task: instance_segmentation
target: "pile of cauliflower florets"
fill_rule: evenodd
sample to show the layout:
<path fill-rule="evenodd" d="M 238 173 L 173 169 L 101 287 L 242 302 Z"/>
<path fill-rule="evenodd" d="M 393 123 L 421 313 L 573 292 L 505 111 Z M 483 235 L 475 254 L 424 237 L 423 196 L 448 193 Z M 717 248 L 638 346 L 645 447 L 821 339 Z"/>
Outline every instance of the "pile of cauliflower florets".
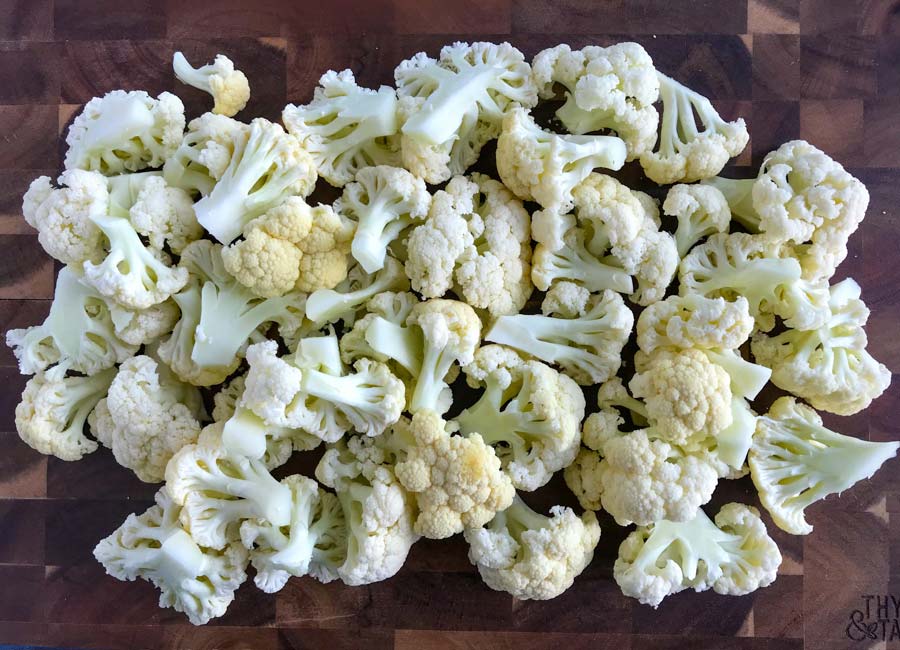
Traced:
<path fill-rule="evenodd" d="M 285 107 L 282 126 L 258 117 L 247 123 L 232 119 L 250 98 L 248 80 L 224 55 L 197 70 L 176 53 L 176 77 L 213 95 L 215 108 L 186 124 L 182 102 L 174 94 L 115 91 L 89 102 L 70 127 L 64 173 L 34 180 L 23 199 L 23 212 L 47 253 L 63 264 L 49 316 L 42 324 L 6 334 L 28 383 L 15 414 L 19 436 L 34 449 L 73 462 L 103 446 L 144 482 L 162 483 L 154 507 L 127 520 L 95 548 L 95 556 L 116 579 L 147 579 L 160 589 L 160 606 L 176 608 L 198 625 L 223 614 L 252 564 L 257 587 L 270 594 L 300 575 L 357 586 L 393 577 L 418 538 L 443 539 L 462 532 L 486 585 L 525 600 L 560 596 L 591 561 L 601 532 L 594 512 L 604 510 L 621 526 L 637 525 L 620 547 L 613 574 L 625 594 L 653 606 L 682 589 L 744 595 L 773 581 L 782 558 L 755 507 L 730 502 L 712 518 L 703 511 L 719 481 L 750 475 L 774 523 L 791 534 L 808 534 L 805 508 L 872 475 L 899 447 L 833 433 L 812 408 L 843 415 L 856 414 L 887 389 L 892 374 L 865 351 L 867 310 L 855 281 L 829 282 L 868 206 L 866 187 L 825 154 L 804 141 L 788 142 L 766 156 L 756 178 L 735 181 L 716 176 L 749 141 L 744 120 L 725 121 L 706 98 L 661 73 L 636 42 L 573 50 L 564 44 L 541 52 L 530 62 L 511 44 L 454 43 L 435 59 L 419 52 L 395 68 L 396 88 L 361 89 L 350 71 L 324 73 L 310 103 Z M 537 513 L 518 496 L 542 487 L 560 471 L 585 512 L 561 506 Z M 635 160 L 650 180 L 669 187 L 662 204 L 597 169 L 614 171 Z M 323 447 L 315 476 L 272 477 L 294 452 Z M 758 416 L 752 402 L 769 381 L 789 393 Z M 495 139 L 497 179 L 467 171 Z M 307 202 L 319 177 L 343 192 L 331 206 Z M 542 101 L 557 101 L 555 132 L 537 124 L 530 111 Z M 635 330 L 637 352 L 625 348 Z"/>

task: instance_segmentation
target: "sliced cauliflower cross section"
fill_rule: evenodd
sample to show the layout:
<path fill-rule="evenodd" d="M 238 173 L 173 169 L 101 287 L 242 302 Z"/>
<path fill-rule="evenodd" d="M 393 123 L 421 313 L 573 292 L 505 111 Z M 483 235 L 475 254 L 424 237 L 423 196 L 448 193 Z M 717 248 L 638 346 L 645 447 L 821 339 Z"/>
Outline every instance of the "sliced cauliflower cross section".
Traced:
<path fill-rule="evenodd" d="M 858 439 L 837 433 L 823 426 L 820 416 L 811 408 L 799 403 L 792 397 L 782 397 L 774 402 L 766 415 L 759 418 L 748 460 L 753 481 L 759 492 L 761 501 L 779 527 L 794 535 L 807 535 L 814 529 L 806 520 L 805 511 L 807 507 L 831 494 L 842 492 L 861 480 L 869 478 L 888 460 L 895 456 L 900 446 L 898 442 L 874 442 Z"/>
<path fill-rule="evenodd" d="M 477 567 L 485 583 L 492 589 L 504 591 L 521 600 L 545 600 L 557 597 L 567 590 L 591 561 L 600 536 L 600 528 L 593 512 L 586 512 L 580 518 L 569 508 L 554 506 L 547 517 L 534 511 L 517 496 L 510 507 L 499 513 L 484 527 L 466 529 L 465 537 L 469 545 L 469 559 Z"/>
<path fill-rule="evenodd" d="M 442 48 L 439 59 L 432 59 L 422 52 L 401 63 L 395 70 L 395 79 L 405 118 L 401 142 L 404 166 L 430 183 L 437 184 L 463 172 L 475 162 L 484 144 L 498 135 L 503 117 L 512 106 L 533 107 L 537 102 L 537 93 L 531 77 L 531 70 L 522 53 L 508 43 L 496 44 L 480 42 L 470 44 L 458 42 Z"/>
<path fill-rule="evenodd" d="M 640 44 L 632 42 L 625 42 L 606 47 L 590 46 L 574 51 L 565 43 L 538 53 L 532 63 L 533 75 L 541 97 L 547 99 L 555 97 L 554 83 L 565 87 L 566 101 L 555 113 L 569 133 L 580 134 L 607 129 L 614 131 L 627 143 L 629 161 L 636 158 L 654 146 L 658 121 L 658 115 L 653 105 L 657 101 L 660 84 L 651 58 Z"/>
<path fill-rule="evenodd" d="M 339 72 L 329 70 L 320 79 L 311 102 L 300 106 L 289 104 L 282 113 L 282 118 L 288 131 L 299 139 L 314 160 L 322 178 L 336 187 L 341 187 L 352 181 L 360 171 L 366 167 L 384 165 L 395 166 L 400 164 L 400 147 L 398 102 L 395 90 L 385 85 L 376 90 L 359 87 L 350 69 Z"/>
<path fill-rule="evenodd" d="M 214 102 L 213 113 L 232 117 L 245 107 L 250 97 L 250 89 L 248 79 L 242 71 L 236 69 L 233 62 L 225 55 L 217 54 L 213 63 L 194 68 L 187 60 L 181 51 L 177 51 L 173 57 L 173 66 L 175 74 L 179 81 L 208 93 L 213 97 Z"/>
<path fill-rule="evenodd" d="M 223 615 L 234 598 L 235 591 L 246 580 L 247 551 L 238 541 L 230 542 L 221 551 L 199 546 L 185 530 L 179 519 L 181 509 L 163 488 L 155 495 L 156 504 L 140 515 L 131 514 L 122 525 L 95 547 L 93 555 L 103 566 L 108 574 L 120 580 L 132 581 L 138 578 L 146 579 L 160 590 L 159 606 L 183 612 L 193 625 L 204 625 L 212 619 Z"/>
<path fill-rule="evenodd" d="M 66 139 L 69 148 L 64 161 L 65 168 L 98 171 L 105 175 L 110 175 L 160 166 L 180 145 L 185 125 L 184 106 L 178 97 L 165 91 L 155 99 L 143 91 L 114 90 L 101 97 L 90 100 L 70 126 Z"/>
<path fill-rule="evenodd" d="M 638 529 L 630 534 L 621 545 L 614 567 L 614 577 L 625 595 L 656 608 L 664 598 L 688 588 L 698 592 L 710 589 L 722 595 L 745 595 L 770 584 L 775 580 L 782 558 L 778 547 L 768 534 L 756 508 L 730 502 L 721 508 L 713 521 L 700 509 L 691 520 L 678 523 L 662 521 Z"/>

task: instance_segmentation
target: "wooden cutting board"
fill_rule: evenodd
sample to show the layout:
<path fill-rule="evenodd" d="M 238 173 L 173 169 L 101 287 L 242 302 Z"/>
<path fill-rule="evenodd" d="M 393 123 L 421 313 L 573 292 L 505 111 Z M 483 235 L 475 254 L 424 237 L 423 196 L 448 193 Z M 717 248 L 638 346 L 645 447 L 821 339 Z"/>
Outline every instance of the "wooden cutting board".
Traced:
<path fill-rule="evenodd" d="M 509 40 L 528 55 L 563 41 L 576 47 L 633 38 L 648 48 L 660 69 L 710 97 L 727 118 L 743 115 L 751 128 L 752 144 L 736 163 L 746 175 L 769 149 L 800 136 L 828 151 L 868 185 L 872 198 L 868 217 L 851 242 L 851 253 L 838 275 L 856 277 L 873 312 L 868 326 L 871 353 L 900 373 L 900 120 L 900 7 L 888 0 L 643 0 L 639 2 L 575 0 L 330 0 L 324 1 L 0 0 L 0 326 L 4 329 L 38 323 L 48 313 L 55 268 L 20 215 L 21 194 L 36 175 L 59 173 L 63 150 L 59 136 L 83 103 L 112 89 L 177 90 L 192 117 L 209 107 L 208 96 L 174 83 L 169 61 L 177 48 L 197 63 L 225 51 L 250 78 L 254 96 L 243 115 L 277 119 L 286 101 L 307 102 L 322 71 L 351 67 L 362 85 L 390 84 L 394 65 L 421 49 L 435 55 L 443 44 L 457 40 Z M 460 539 L 416 544 L 404 570 L 392 580 L 357 589 L 294 578 L 278 596 L 268 596 L 246 583 L 226 616 L 204 628 L 192 628 L 180 614 L 156 608 L 156 592 L 147 582 L 121 583 L 106 577 L 90 552 L 129 512 L 145 510 L 155 492 L 101 451 L 78 463 L 67 463 L 32 452 L 15 435 L 13 411 L 26 379 L 18 375 L 12 354 L 3 347 L 0 358 L 0 646 L 135 649 L 439 648 L 732 649 L 775 650 L 885 647 L 882 631 L 900 648 L 897 603 L 900 599 L 900 468 L 893 460 L 873 479 L 810 509 L 814 534 L 794 539 L 769 525 L 785 556 L 778 581 L 768 588 L 741 599 L 689 592 L 667 599 L 657 612 L 623 597 L 610 576 L 616 549 L 624 534 L 607 519 L 594 562 L 567 593 L 550 603 L 521 602 L 483 587 Z M 836 430 L 874 440 L 900 439 L 900 381 L 862 416 L 826 419 Z M 720 484 L 713 506 L 732 500 L 757 502 L 747 479 Z M 560 479 L 528 500 L 543 507 L 572 501 Z M 297 457 L 286 471 L 311 471 L 315 458 Z"/>

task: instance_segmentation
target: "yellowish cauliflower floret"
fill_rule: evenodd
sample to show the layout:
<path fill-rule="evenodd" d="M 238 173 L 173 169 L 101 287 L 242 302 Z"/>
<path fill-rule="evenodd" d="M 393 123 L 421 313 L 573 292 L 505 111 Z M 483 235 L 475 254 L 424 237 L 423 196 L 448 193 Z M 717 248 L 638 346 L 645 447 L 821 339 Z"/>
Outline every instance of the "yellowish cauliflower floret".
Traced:
<path fill-rule="evenodd" d="M 716 435 L 730 425 L 732 420 L 730 378 L 725 370 L 712 362 L 701 350 L 687 349 L 677 352 L 659 351 L 652 356 L 646 369 L 634 376 L 629 385 L 634 397 L 642 399 L 646 402 L 647 417 L 659 434 L 660 438 L 687 450 L 698 451 L 704 439 Z"/>
<path fill-rule="evenodd" d="M 250 90 L 247 77 L 242 71 L 235 69 L 233 62 L 225 55 L 217 54 L 213 63 L 196 68 L 192 67 L 180 51 L 174 54 L 173 66 L 176 77 L 183 83 L 192 86 L 210 94 L 214 100 L 213 113 L 230 117 L 241 111 L 246 105 L 250 97 Z"/>
<path fill-rule="evenodd" d="M 339 217 L 331 207 L 323 205 L 311 207 L 301 197 L 291 197 L 247 225 L 245 238 L 224 249 L 222 255 L 226 270 L 242 284 L 258 295 L 265 297 L 281 296 L 295 289 L 306 292 L 333 288 L 346 278 L 348 270 L 348 257 L 353 231 L 352 225 Z"/>
<path fill-rule="evenodd" d="M 600 467 L 603 458 L 597 453 L 589 449 L 581 449 L 572 464 L 563 471 L 566 484 L 578 500 L 583 509 L 593 511 L 602 511 L 601 499 L 603 490 Z"/>
<path fill-rule="evenodd" d="M 648 307 L 640 315 L 637 322 L 637 342 L 642 351 L 650 353 L 659 348 L 667 347 L 680 348 L 721 349 L 734 350 L 747 341 L 754 327 L 754 320 L 750 314 L 748 301 L 742 295 L 732 302 L 721 298 L 708 298 L 691 293 L 683 296 L 671 296 Z"/>
<path fill-rule="evenodd" d="M 482 526 L 512 503 L 515 491 L 509 478 L 502 472 L 500 461 L 491 447 L 485 444 L 479 434 L 474 433 L 466 437 L 451 435 L 446 429 L 446 423 L 435 412 L 418 410 L 411 419 L 410 432 L 416 443 L 408 449 L 406 459 L 396 465 L 397 477 L 406 489 L 415 494 L 420 513 L 415 524 L 415 532 L 431 539 L 442 539 L 471 528 Z"/>

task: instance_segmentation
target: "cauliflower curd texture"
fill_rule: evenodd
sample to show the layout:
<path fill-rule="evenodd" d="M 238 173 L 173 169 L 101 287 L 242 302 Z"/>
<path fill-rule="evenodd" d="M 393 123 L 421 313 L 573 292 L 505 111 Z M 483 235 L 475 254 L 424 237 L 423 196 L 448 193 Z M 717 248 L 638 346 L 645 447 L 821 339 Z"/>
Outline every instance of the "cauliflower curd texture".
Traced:
<path fill-rule="evenodd" d="M 196 44 L 172 59 L 173 80 L 207 93 L 208 112 L 189 116 L 176 93 L 115 90 L 87 102 L 68 127 L 62 173 L 33 179 L 22 197 L 22 216 L 58 269 L 54 296 L 41 323 L 11 327 L 5 340 L 27 382 L 15 412 L 15 430 L 28 447 L 63 463 L 106 452 L 140 482 L 155 484 L 155 506 L 130 516 L 96 545 L 93 555 L 113 579 L 150 581 L 160 602 L 199 626 L 225 614 L 240 586 L 307 600 L 319 592 L 309 581 L 357 587 L 391 579 L 414 557 L 405 582 L 418 580 L 425 557 L 454 536 L 482 580 L 515 615 L 518 600 L 547 600 L 610 572 L 623 594 L 650 608 L 686 589 L 739 597 L 775 581 L 782 557 L 765 521 L 790 535 L 810 535 L 820 501 L 865 480 L 896 455 L 900 442 L 885 440 L 883 413 L 868 423 L 868 440 L 841 433 L 842 421 L 818 414 L 857 415 L 886 393 L 896 370 L 866 325 L 870 315 L 860 283 L 838 270 L 869 206 L 869 191 L 850 171 L 810 142 L 795 140 L 753 155 L 762 164 L 749 175 L 727 166 L 749 143 L 747 123 L 660 69 L 698 79 L 695 60 L 657 61 L 637 42 L 561 44 L 527 55 L 509 43 L 456 42 L 400 60 L 387 85 L 368 86 L 371 70 L 315 70 L 307 96 L 292 87 L 287 106 L 261 106 L 242 67 L 255 57 L 213 55 Z M 299 65 L 321 59 L 315 42 Z"/>

